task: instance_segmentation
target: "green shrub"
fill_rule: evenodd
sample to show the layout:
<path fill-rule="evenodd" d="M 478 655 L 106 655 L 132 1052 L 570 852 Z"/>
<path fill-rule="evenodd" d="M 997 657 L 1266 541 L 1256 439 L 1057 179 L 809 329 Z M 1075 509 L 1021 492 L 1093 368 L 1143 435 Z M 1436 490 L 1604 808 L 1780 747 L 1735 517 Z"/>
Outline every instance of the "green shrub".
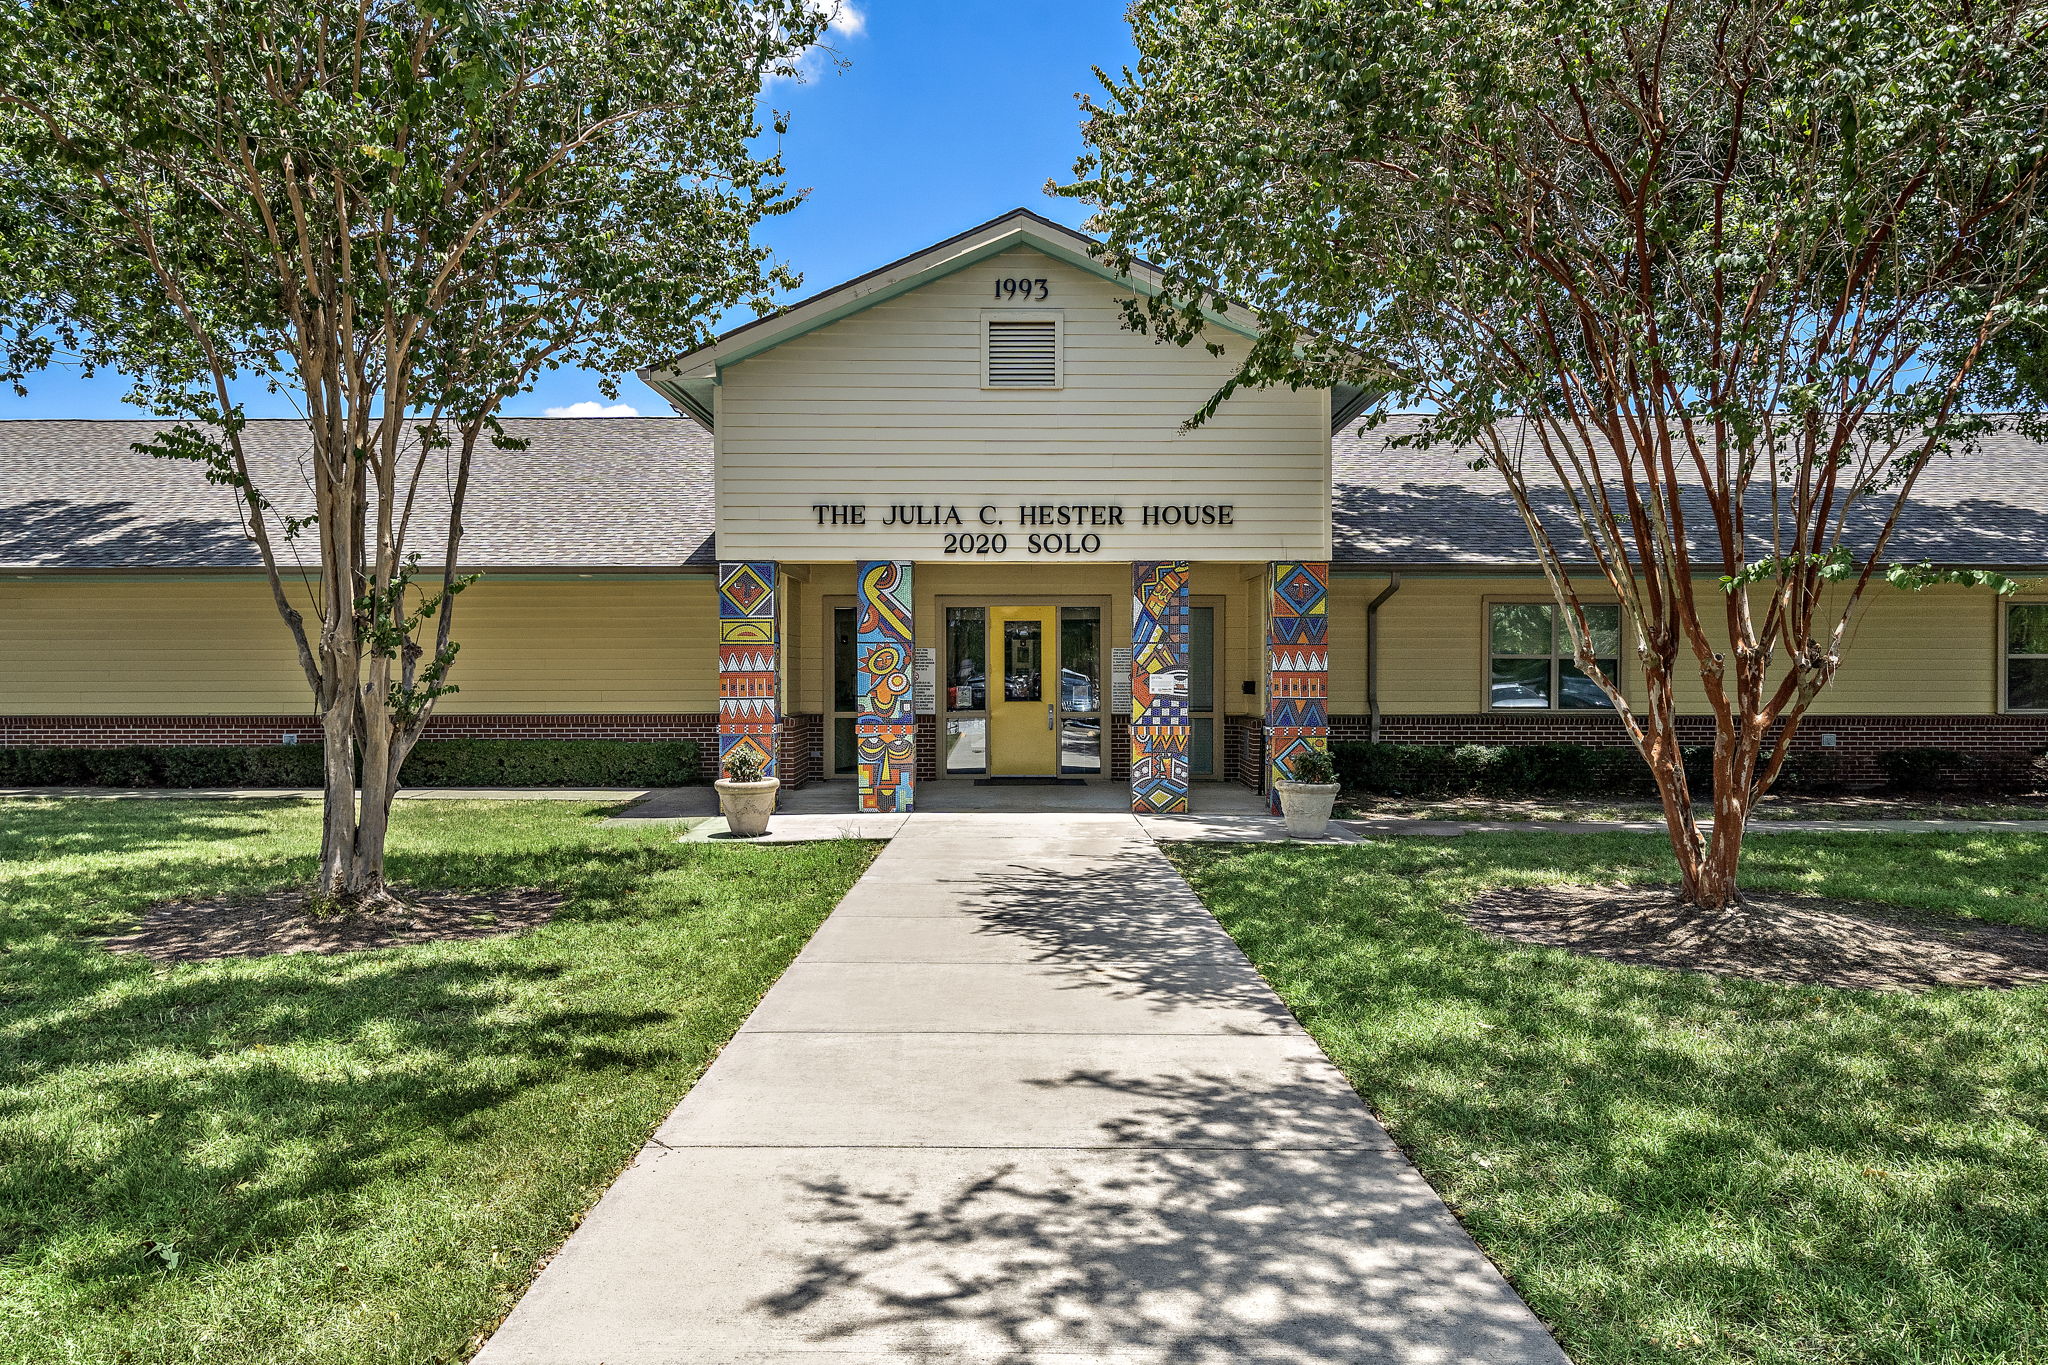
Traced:
<path fill-rule="evenodd" d="M 690 741 L 428 739 L 419 743 L 401 771 L 402 784 L 412 787 L 453 786 L 520 787 L 583 786 L 641 787 L 683 785 L 700 781 L 698 744 Z M 252 746 L 127 746 L 112 748 L 50 748 L 0 747 L 0 786 L 231 787 L 318 787 L 322 780 L 322 746 L 307 744 Z"/>
<path fill-rule="evenodd" d="M 1324 785 L 1336 782 L 1337 778 L 1333 762 L 1326 750 L 1307 747 L 1286 762 L 1287 776 L 1293 781 L 1310 784 Z"/>
<path fill-rule="evenodd" d="M 1648 769 L 1632 747 L 1561 744 L 1435 746 L 1341 742 L 1331 746 L 1340 781 L 1352 792 L 1422 796 L 1481 794 L 1505 796 L 1645 794 L 1655 790 Z"/>
<path fill-rule="evenodd" d="M 1939 747 L 1909 747 L 1881 752 L 1874 759 L 1890 786 L 1905 792 L 1930 792 L 1964 790 L 2008 793 L 2036 791 L 2042 786 L 2039 754 L 2000 756 L 1976 755 Z"/>
<path fill-rule="evenodd" d="M 1587 745 L 1546 742 L 1516 745 L 1410 745 L 1383 743 L 1338 742 L 1330 745 L 1341 783 L 1353 793 L 1429 797 L 1465 795 L 1598 797 L 1605 796 L 1654 797 L 1657 791 L 1649 767 L 1631 745 Z M 1841 757 L 1833 751 L 1799 750 L 1787 759 L 1774 789 L 1789 792 L 1821 792 L 1840 786 Z M 1706 799 L 1712 792 L 1712 749 L 1708 746 L 1687 746 L 1681 753 L 1689 784 L 1697 799 Z"/>
<path fill-rule="evenodd" d="M 1875 756 L 1875 762 L 1891 786 L 1904 790 L 1925 792 L 1958 788 L 1971 785 L 1981 762 L 1959 751 L 1936 747 L 1909 747 L 1881 752 Z"/>
<path fill-rule="evenodd" d="M 606 786 L 628 787 L 685 785 L 701 781 L 698 744 L 689 741 L 529 740 L 448 739 L 421 741 L 400 773 L 405 786 L 505 786 L 509 787 Z"/>
<path fill-rule="evenodd" d="M 1773 785 L 1772 791 L 1788 794 L 1807 794 L 1838 790 L 1844 785 L 1841 774 L 1842 760 L 1838 750 L 1800 749 L 1788 754 Z"/>

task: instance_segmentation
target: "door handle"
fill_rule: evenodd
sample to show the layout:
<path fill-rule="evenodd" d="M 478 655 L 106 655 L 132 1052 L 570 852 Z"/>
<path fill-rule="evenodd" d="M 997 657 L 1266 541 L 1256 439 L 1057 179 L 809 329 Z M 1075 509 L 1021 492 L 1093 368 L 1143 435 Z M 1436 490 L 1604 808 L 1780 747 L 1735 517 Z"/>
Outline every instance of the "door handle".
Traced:
<path fill-rule="evenodd" d="M 1052 730 L 1056 729 L 1055 709 L 1055 704 L 1048 704 L 1047 711 L 1047 726 L 1048 730 Z"/>

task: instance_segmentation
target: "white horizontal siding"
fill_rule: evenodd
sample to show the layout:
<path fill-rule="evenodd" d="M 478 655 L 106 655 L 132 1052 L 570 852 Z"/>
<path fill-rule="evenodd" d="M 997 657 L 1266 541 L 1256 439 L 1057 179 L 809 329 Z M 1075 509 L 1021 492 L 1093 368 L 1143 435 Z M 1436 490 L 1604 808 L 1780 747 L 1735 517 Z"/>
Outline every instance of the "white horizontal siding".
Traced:
<path fill-rule="evenodd" d="M 1000 531 L 1011 539 L 1010 553 L 987 562 L 1030 561 L 1020 542 L 1035 530 L 1092 530 L 1104 538 L 1097 561 L 1179 557 L 1237 561 L 1328 557 L 1329 537 L 1327 395 L 1318 390 L 1240 393 L 1201 429 L 1181 428 L 1234 370 L 1246 342 L 1228 335 L 1226 356 L 1164 345 L 1122 329 L 1118 286 L 1021 246 L 726 368 L 716 395 L 720 555 L 814 561 L 865 557 L 940 558 L 944 531 Z M 1020 317 L 1060 316 L 1062 388 L 1054 390 L 983 388 L 983 318 L 1003 310 L 991 297 L 992 280 L 1023 271 L 1048 279 L 1051 297 L 1016 309 Z M 1126 507 L 1126 525 L 1115 528 L 1034 528 L 1016 523 L 1018 503 L 1113 502 Z M 1142 527 L 1137 508 L 1144 504 L 1231 504 L 1233 527 Z M 883 528 L 888 504 L 956 503 L 969 524 L 958 527 Z M 816 503 L 866 503 L 866 527 L 817 526 Z M 1002 508 L 1003 527 L 973 525 L 983 503 Z"/>

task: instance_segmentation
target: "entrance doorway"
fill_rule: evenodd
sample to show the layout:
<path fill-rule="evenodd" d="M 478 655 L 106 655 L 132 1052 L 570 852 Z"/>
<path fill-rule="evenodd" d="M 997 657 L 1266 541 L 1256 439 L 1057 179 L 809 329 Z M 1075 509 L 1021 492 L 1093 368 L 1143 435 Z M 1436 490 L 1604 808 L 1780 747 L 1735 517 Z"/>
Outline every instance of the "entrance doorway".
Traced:
<path fill-rule="evenodd" d="M 937 651 L 938 681 L 934 718 L 920 712 L 920 725 L 937 720 L 939 750 L 936 776 L 942 778 L 1021 777 L 1105 778 L 1111 771 L 1109 668 L 1113 658 L 1104 634 L 1111 601 L 1105 596 L 1046 601 L 1022 597 L 941 597 L 936 621 L 918 623 L 918 644 Z M 1218 778 L 1222 718 L 1217 680 L 1222 660 L 1222 598 L 1199 598 L 1190 603 L 1189 774 L 1197 780 Z M 828 773 L 849 780 L 856 775 L 856 725 L 858 710 L 857 611 L 845 598 L 826 598 L 829 660 Z"/>
<path fill-rule="evenodd" d="M 943 768 L 947 776 L 1035 777 L 1090 777 L 1104 772 L 1105 697 L 1102 607 L 1045 603 L 992 603 L 946 606 Z"/>

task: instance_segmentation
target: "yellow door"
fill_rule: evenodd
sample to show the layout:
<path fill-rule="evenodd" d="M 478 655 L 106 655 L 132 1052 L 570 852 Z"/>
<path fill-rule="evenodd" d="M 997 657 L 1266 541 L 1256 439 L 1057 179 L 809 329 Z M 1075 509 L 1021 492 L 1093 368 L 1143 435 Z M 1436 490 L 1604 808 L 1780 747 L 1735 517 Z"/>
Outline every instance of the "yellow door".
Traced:
<path fill-rule="evenodd" d="M 1048 776 L 1057 774 L 1056 716 L 1057 692 L 1057 608 L 1049 606 L 995 607 L 990 608 L 996 669 L 989 692 L 989 772 L 1006 776 Z"/>

